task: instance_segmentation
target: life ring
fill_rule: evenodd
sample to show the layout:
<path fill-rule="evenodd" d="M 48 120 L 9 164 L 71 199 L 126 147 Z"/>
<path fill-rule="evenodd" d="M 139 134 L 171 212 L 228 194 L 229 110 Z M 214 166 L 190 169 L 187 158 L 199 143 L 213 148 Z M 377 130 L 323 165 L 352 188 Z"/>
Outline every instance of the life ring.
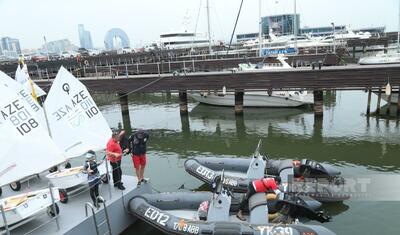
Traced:
<path fill-rule="evenodd" d="M 89 66 L 89 64 L 88 60 L 85 60 L 84 63 L 85 66 Z"/>

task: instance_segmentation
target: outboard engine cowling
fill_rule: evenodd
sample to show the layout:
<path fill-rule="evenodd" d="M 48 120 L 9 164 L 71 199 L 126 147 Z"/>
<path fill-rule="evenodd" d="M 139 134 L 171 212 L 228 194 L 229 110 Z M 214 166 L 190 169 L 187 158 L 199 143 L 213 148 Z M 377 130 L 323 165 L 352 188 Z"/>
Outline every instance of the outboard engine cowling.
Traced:
<path fill-rule="evenodd" d="M 268 223 L 268 217 L 269 219 L 268 210 L 268 206 L 265 193 L 257 193 L 255 194 L 249 198 L 249 206 L 250 216 L 249 223 L 254 224 L 263 224 Z"/>

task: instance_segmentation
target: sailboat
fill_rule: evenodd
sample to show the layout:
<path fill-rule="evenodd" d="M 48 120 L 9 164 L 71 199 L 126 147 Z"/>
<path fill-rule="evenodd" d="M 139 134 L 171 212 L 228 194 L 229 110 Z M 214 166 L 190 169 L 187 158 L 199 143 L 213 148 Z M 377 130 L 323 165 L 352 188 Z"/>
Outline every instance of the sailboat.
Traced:
<path fill-rule="evenodd" d="M 22 62 L 22 69 L 20 65 L 17 66 L 17 69 L 15 73 L 15 80 L 21 84 L 25 90 L 26 93 L 30 94 L 34 93 L 36 97 L 40 97 L 46 95 L 46 92 L 42 90 L 39 86 L 30 79 L 27 66 L 26 64 Z"/>
<path fill-rule="evenodd" d="M 37 99 L 34 99 L 32 95 L 30 90 L 27 90 L 26 86 L 23 86 L 23 84 L 18 82 L 10 77 L 4 73 L 0 71 L 0 84 L 11 89 L 21 97 L 28 105 L 27 107 L 28 111 L 36 115 L 36 118 L 39 124 L 40 122 L 45 128 L 45 118 L 44 113 L 42 108 L 37 101 Z M 12 183 L 11 182 L 10 186 L 13 191 L 19 191 L 21 187 L 21 183 L 24 181 L 28 180 L 34 176 L 30 176 L 28 177 Z M 17 72 L 16 77 L 20 76 Z M 25 83 L 28 83 L 28 80 L 26 80 Z"/>
<path fill-rule="evenodd" d="M 98 151 L 104 149 L 108 140 L 111 136 L 111 130 L 96 104 L 88 91 L 84 85 L 63 67 L 61 67 L 50 89 L 44 105 L 47 115 L 46 115 L 50 134 L 55 143 L 57 144 L 68 158 L 73 158 L 84 155 L 88 150 Z M 82 173 L 82 166 L 54 172 L 46 176 L 52 184 L 63 189 L 69 188 L 87 183 L 87 176 Z M 108 180 L 106 164 L 100 164 L 99 167 L 100 174 Z M 67 191 L 63 190 L 64 194 Z"/>
<path fill-rule="evenodd" d="M 29 103 L 10 86 L 5 82 L 1 82 L 0 85 L 0 146 L 2 150 L 0 153 L 0 186 L 6 185 L 32 175 L 38 174 L 52 166 L 59 164 L 65 160 L 63 153 L 54 143 L 48 135 L 46 129 L 31 109 Z M 49 188 L 5 198 L 0 200 L 0 205 L 4 214 L 4 219 L 0 221 L 0 227 L 5 227 L 5 221 L 9 224 L 13 224 L 29 218 L 50 208 L 57 208 L 52 206 L 51 193 L 56 202 L 59 200 L 58 188 Z M 9 78 L 4 73 L 0 72 L 0 81 L 5 81 Z M 52 213 L 57 215 L 57 209 Z"/>

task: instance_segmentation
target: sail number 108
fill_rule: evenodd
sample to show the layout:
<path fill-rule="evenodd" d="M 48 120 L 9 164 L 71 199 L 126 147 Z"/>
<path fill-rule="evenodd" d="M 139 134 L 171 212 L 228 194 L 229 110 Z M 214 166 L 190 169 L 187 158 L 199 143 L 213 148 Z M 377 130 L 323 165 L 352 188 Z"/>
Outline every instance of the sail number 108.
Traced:
<path fill-rule="evenodd" d="M 30 114 L 26 109 L 22 109 L 11 116 L 10 117 L 9 119 L 16 128 L 21 135 L 24 135 L 28 133 L 39 125 L 37 121 L 33 118 L 32 118 Z"/>

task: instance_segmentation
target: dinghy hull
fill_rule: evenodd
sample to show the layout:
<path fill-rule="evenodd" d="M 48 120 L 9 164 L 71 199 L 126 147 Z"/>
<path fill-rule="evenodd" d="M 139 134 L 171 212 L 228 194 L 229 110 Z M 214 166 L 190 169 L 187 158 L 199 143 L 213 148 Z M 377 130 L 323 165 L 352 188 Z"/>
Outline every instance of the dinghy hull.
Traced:
<path fill-rule="evenodd" d="M 49 188 L 32 192 L 6 198 L 0 200 L 0 202 L 3 206 L 8 226 L 19 222 L 23 220 L 45 211 L 52 205 L 52 201 Z M 52 188 L 52 191 L 55 202 L 58 202 L 60 199 L 58 191 L 58 188 Z M 0 219 L 0 227 L 5 227 L 3 219 Z"/>

